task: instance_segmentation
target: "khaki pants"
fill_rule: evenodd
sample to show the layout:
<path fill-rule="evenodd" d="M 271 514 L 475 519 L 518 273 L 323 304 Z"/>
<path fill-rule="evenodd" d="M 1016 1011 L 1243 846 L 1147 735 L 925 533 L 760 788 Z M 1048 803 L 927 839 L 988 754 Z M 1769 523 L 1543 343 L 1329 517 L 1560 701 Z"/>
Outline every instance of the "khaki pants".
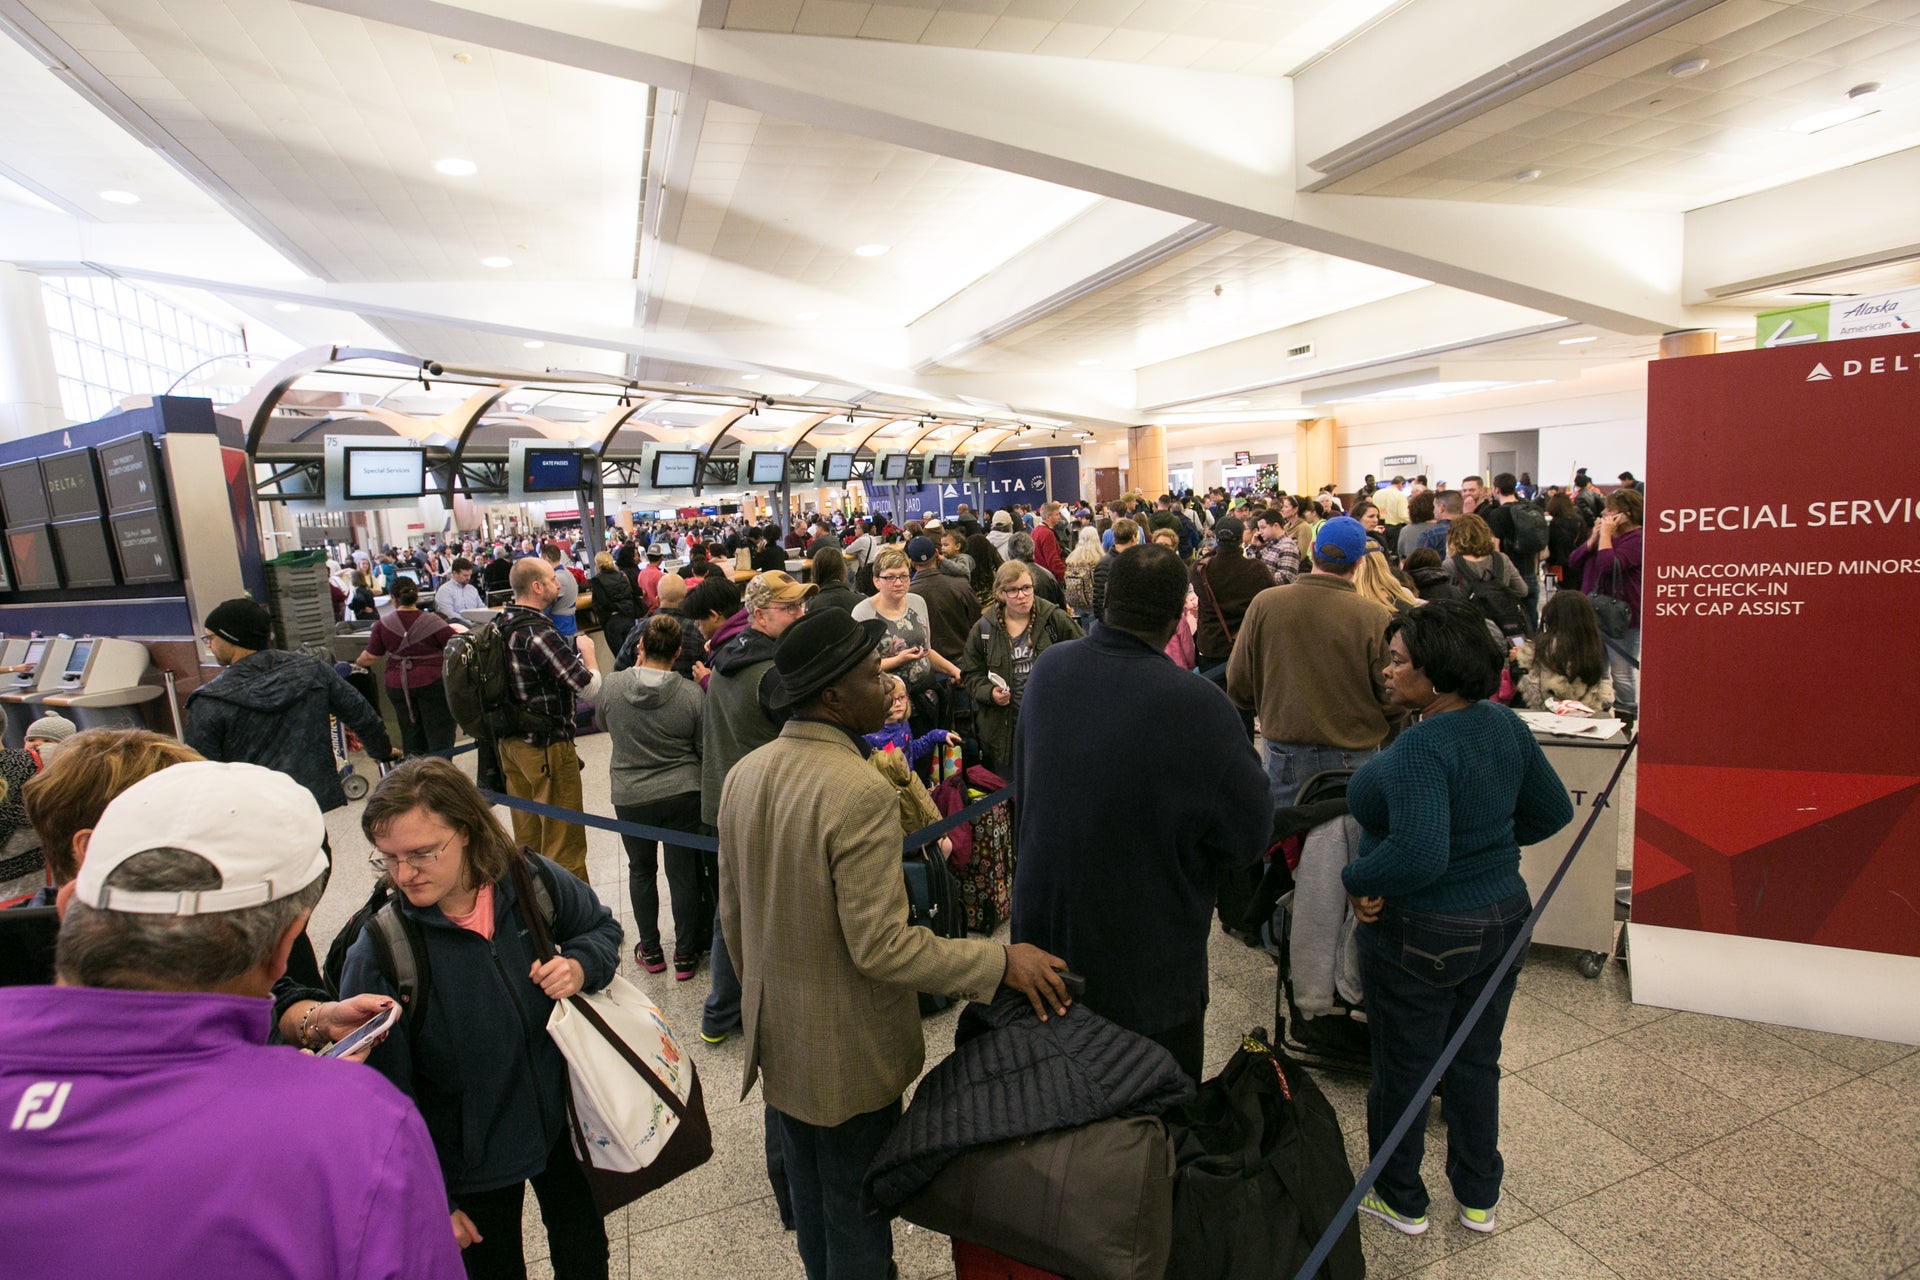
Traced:
<path fill-rule="evenodd" d="M 584 805 L 578 755 L 571 740 L 556 742 L 542 749 L 517 738 L 502 738 L 495 745 L 509 795 L 579 812 Z M 512 815 L 515 840 L 557 863 L 581 880 L 588 882 L 586 830 L 583 826 L 514 809 Z"/>

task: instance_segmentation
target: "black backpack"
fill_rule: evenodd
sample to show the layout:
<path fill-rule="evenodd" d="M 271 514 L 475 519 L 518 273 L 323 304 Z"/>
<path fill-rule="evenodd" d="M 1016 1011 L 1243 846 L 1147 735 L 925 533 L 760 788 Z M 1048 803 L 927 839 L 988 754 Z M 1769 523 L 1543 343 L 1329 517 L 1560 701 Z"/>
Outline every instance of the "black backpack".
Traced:
<path fill-rule="evenodd" d="M 1453 561 L 1462 590 L 1487 620 L 1499 628 L 1503 636 L 1509 639 L 1524 637 L 1530 632 L 1520 601 L 1503 583 L 1497 567 L 1499 555 L 1495 552 L 1495 558 L 1489 560 L 1484 570 L 1474 568 L 1457 556 Z"/>
<path fill-rule="evenodd" d="M 1513 532 L 1513 550 L 1525 556 L 1532 556 L 1547 549 L 1549 541 L 1549 520 L 1541 509 L 1528 502 L 1514 502 L 1506 504 L 1506 510 L 1511 513 Z"/>
<path fill-rule="evenodd" d="M 327 988 L 338 993 L 347 953 L 363 931 L 369 934 L 379 972 L 401 1003 L 403 1020 L 410 1032 L 425 1016 L 431 984 L 430 961 L 418 924 L 399 909 L 404 897 L 385 880 L 377 883 L 366 903 L 354 913 L 330 944 L 322 971 Z M 556 914 L 551 865 L 523 850 L 518 856 L 529 857 L 537 873 L 533 878 L 536 909 L 551 931 Z"/>
<path fill-rule="evenodd" d="M 457 635 L 444 646 L 443 683 L 449 708 L 460 728 L 479 741 L 526 733 L 551 735 L 562 726 L 555 718 L 532 714 L 511 699 L 508 671 L 508 638 L 512 632 L 546 621 L 543 615 L 527 610 L 510 613 L 505 611 L 465 635 Z"/>
<path fill-rule="evenodd" d="M 957 884 L 937 843 L 906 852 L 902 860 L 909 906 L 909 925 L 929 928 L 939 938 L 964 938 L 967 932 L 966 916 Z M 923 1017 L 948 1007 L 950 1000 L 946 994 L 921 992 L 918 999 Z"/>

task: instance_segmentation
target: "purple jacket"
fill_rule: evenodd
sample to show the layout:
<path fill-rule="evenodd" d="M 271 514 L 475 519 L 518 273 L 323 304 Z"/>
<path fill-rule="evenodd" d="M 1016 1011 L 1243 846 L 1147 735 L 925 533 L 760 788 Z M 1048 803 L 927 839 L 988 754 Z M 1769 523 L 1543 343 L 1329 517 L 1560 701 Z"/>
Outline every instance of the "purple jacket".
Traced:
<path fill-rule="evenodd" d="M 864 735 L 864 741 L 875 750 L 891 749 L 900 751 L 907 756 L 908 764 L 916 766 L 946 741 L 947 731 L 936 729 L 915 739 L 911 735 L 911 731 L 907 722 L 890 722 L 875 733 Z"/>
<path fill-rule="evenodd" d="M 7 1169 L 10 1206 L 23 1228 L 9 1235 L 4 1271 L 13 1276 L 199 1275 L 457 1280 L 465 1274 L 451 1230 L 440 1169 L 423 1123 L 407 1099 L 376 1072 L 355 1064 L 324 1061 L 266 1043 L 270 1001 L 242 996 L 54 987 L 0 988 L 0 1105 L 9 1123 L 0 1130 L 0 1168 Z"/>

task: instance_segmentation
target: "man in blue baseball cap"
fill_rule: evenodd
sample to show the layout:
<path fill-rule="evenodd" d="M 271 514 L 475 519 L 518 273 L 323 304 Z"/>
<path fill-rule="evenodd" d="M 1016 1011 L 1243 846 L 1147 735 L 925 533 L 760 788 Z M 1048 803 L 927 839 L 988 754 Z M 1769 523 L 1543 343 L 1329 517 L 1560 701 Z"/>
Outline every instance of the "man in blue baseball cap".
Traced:
<path fill-rule="evenodd" d="M 1383 672 L 1386 659 L 1385 629 L 1393 614 L 1384 606 L 1358 596 L 1351 579 L 1362 557 L 1378 551 L 1358 521 L 1341 515 L 1320 524 L 1312 543 L 1312 573 L 1259 594 L 1247 610 L 1227 671 L 1227 693 L 1238 705 L 1257 712 L 1275 808 L 1290 805 L 1302 784 L 1321 770 L 1354 768 L 1377 751 L 1398 714 L 1388 698 Z"/>

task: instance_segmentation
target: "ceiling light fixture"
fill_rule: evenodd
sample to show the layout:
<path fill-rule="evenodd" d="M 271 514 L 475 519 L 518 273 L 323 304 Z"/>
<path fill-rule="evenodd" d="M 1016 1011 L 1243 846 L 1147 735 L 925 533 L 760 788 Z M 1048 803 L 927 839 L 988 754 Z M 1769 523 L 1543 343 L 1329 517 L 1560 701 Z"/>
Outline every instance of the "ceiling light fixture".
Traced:
<path fill-rule="evenodd" d="M 121 205 L 132 205 L 140 202 L 140 197 L 133 193 L 121 190 L 107 190 L 99 193 L 99 198 L 106 202 Z"/>
<path fill-rule="evenodd" d="M 1594 342 L 1598 340 L 1597 335 L 1589 335 L 1585 336 L 1578 336 L 1560 340 L 1558 345 L 1573 345 Z"/>
<path fill-rule="evenodd" d="M 760 374 L 750 373 L 740 375 L 740 380 L 747 381 L 757 380 L 760 376 Z"/>
<path fill-rule="evenodd" d="M 1086 358 L 1078 361 L 1079 367 L 1097 367 L 1102 363 L 1100 359 L 1096 358 Z"/>
<path fill-rule="evenodd" d="M 446 176 L 459 177 L 473 176 L 477 173 L 478 165 L 471 160 L 460 158 L 444 158 L 436 161 L 433 167 L 439 173 Z"/>
<path fill-rule="evenodd" d="M 1803 135 L 1810 135 L 1878 113 L 1878 108 L 1861 105 L 1847 105 L 1803 117 L 1790 125 L 1790 130 Z"/>
<path fill-rule="evenodd" d="M 522 345 L 527 349 L 533 350 L 543 348 L 546 344 L 541 340 L 528 340 Z"/>
<path fill-rule="evenodd" d="M 1528 168 L 1513 174 L 1511 180 L 1516 183 L 1526 183 L 1534 181 L 1543 176 L 1543 171 L 1538 168 Z"/>
<path fill-rule="evenodd" d="M 300 305 L 287 302 L 275 303 L 275 310 L 284 313 L 291 313 L 301 311 Z"/>
<path fill-rule="evenodd" d="M 502 269 L 512 267 L 513 259 L 509 257 L 496 255 L 483 258 L 479 261 L 481 266 L 493 269 Z"/>
<path fill-rule="evenodd" d="M 1703 57 L 1695 57 L 1676 62 L 1668 67 L 1666 72 L 1671 78 L 1682 79 L 1691 77 L 1707 69 L 1711 64 L 1710 59 Z"/>
<path fill-rule="evenodd" d="M 890 251 L 890 246 L 883 244 L 871 243 L 861 245 L 855 248 L 853 252 L 859 257 L 872 258 L 882 256 Z"/>
<path fill-rule="evenodd" d="M 821 318 L 821 312 L 809 310 L 796 313 L 795 319 L 804 322 L 808 322 L 817 320 Z"/>

